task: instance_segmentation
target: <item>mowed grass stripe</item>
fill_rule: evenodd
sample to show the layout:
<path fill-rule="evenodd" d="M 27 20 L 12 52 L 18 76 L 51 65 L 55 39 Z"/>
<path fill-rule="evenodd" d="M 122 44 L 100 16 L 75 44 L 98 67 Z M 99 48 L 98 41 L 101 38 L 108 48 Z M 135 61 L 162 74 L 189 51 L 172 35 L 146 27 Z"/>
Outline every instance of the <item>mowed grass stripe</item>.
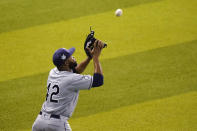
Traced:
<path fill-rule="evenodd" d="M 108 112 L 104 112 L 96 114 L 75 119 L 72 119 L 69 121 L 73 130 L 78 131 L 131 131 L 135 130 L 140 131 L 181 131 L 196 131 L 197 127 L 196 123 L 197 119 L 197 100 L 196 102 L 197 96 L 197 92 L 195 91 L 163 99 L 149 101 L 147 102 L 128 106 L 116 109 Z M 132 100 L 132 95 L 131 98 Z"/>
<path fill-rule="evenodd" d="M 86 116 L 74 119 L 70 119 L 69 122 L 71 126 L 74 131 L 121 131 L 136 130 L 145 131 L 149 130 L 154 131 L 163 130 L 161 131 L 171 130 L 176 131 L 180 130 L 187 131 L 195 131 L 197 127 L 196 125 L 197 115 L 196 109 L 197 103 L 195 100 L 197 99 L 197 92 L 190 92 L 179 95 L 167 98 L 156 100 L 149 101 L 144 103 L 123 107 L 109 111 L 95 114 L 94 115 Z M 31 129 L 26 129 L 22 128 L 17 131 L 31 131 Z"/>
<path fill-rule="evenodd" d="M 51 23 L 63 20 L 66 20 L 79 17 L 95 14 L 112 10 L 114 10 L 117 8 L 121 8 L 133 6 L 146 3 L 161 1 L 159 0 L 127 0 L 117 1 L 109 0 L 105 1 L 95 0 L 85 0 L 81 1 L 75 0 L 70 1 L 70 0 L 33 0 L 1 0 L 0 3 L 0 33 L 14 30 L 38 25 L 43 24 Z"/>
<path fill-rule="evenodd" d="M 197 68 L 196 67 L 197 62 L 196 58 L 197 54 L 197 41 L 191 41 L 191 42 L 157 49 L 149 51 L 121 57 L 103 60 L 101 61 L 104 73 L 105 80 L 103 88 L 93 89 L 89 91 L 81 91 L 81 92 L 78 104 L 72 119 L 108 111 L 125 106 L 134 105 L 140 103 L 154 100 L 185 93 L 187 92 L 196 91 Z M 0 129 L 8 130 L 9 131 L 23 128 L 25 129 L 30 128 L 33 122 L 40 110 L 42 104 L 45 99 L 46 89 L 46 82 L 48 73 L 7 81 L 0 83 L 0 90 L 1 94 L 0 99 L 1 106 L 0 111 Z M 92 74 L 93 70 L 92 65 L 87 68 L 86 74 Z"/>
<path fill-rule="evenodd" d="M 96 32 L 96 37 L 108 43 L 108 48 L 103 51 L 102 59 L 114 58 L 120 56 L 127 55 L 151 49 L 194 40 L 197 38 L 197 19 L 196 14 L 197 8 L 194 6 L 197 1 L 171 0 L 167 0 L 159 2 L 147 4 L 129 8 L 124 8 L 124 15 L 119 18 L 115 17 L 113 11 L 100 14 L 83 17 L 57 23 L 44 25 L 17 31 L 0 34 L 0 67 L 4 70 L 0 70 L 0 81 L 7 81 L 5 80 L 36 74 L 43 73 L 53 67 L 51 60 L 53 53 L 57 48 L 64 47 L 68 48 L 73 46 L 77 48 L 75 56 L 79 60 L 84 59 L 85 55 L 83 48 L 83 44 L 85 37 L 89 32 L 89 26 L 91 25 Z"/>

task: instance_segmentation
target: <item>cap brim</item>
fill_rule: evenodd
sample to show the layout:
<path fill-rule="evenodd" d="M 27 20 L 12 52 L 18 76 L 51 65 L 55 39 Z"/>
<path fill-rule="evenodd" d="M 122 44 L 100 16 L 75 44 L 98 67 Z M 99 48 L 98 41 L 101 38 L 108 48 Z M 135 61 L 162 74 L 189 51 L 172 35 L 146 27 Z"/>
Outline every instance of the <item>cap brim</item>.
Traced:
<path fill-rule="evenodd" d="M 70 56 L 75 52 L 75 48 L 73 47 L 69 49 L 68 50 L 69 55 L 70 53 Z"/>

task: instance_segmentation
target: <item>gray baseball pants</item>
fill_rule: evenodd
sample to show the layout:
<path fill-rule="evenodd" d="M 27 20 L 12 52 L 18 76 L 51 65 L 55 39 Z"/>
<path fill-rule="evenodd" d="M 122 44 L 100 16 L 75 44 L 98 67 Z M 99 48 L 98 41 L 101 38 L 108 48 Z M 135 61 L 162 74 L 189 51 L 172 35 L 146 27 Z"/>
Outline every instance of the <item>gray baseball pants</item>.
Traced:
<path fill-rule="evenodd" d="M 52 115 L 46 113 L 42 113 L 42 115 L 38 115 L 32 127 L 32 131 L 72 131 L 72 130 L 67 120 L 68 120 L 68 118 L 63 116 L 60 117 L 60 119 L 53 118 L 49 117 Z"/>

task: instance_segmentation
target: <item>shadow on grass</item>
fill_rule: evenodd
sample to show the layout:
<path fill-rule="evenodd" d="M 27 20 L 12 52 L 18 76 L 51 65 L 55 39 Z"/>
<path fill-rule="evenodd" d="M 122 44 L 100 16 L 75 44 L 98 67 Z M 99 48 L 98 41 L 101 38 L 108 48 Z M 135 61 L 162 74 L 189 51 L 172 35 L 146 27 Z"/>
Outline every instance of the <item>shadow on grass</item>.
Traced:
<path fill-rule="evenodd" d="M 51 23 L 63 20 L 66 20 L 79 17 L 95 14 L 104 12 L 117 9 L 117 8 L 121 8 L 133 6 L 146 3 L 161 1 L 162 0 L 120 0 L 122 1 L 107 0 L 103 1 L 99 0 L 82 0 L 84 1 L 75 0 L 69 1 L 71 0 L 39 0 L 29 1 L 19 0 L 15 0 L 13 1 L 6 2 L 4 1 L 0 2 L 0 33 L 29 27 L 38 25 Z"/>
<path fill-rule="evenodd" d="M 104 73 L 105 83 L 103 87 L 98 88 L 85 91 L 81 91 L 77 107 L 72 118 L 76 118 L 110 110 L 124 106 L 131 105 L 144 102 L 176 95 L 196 90 L 197 82 L 197 40 L 190 42 L 167 47 L 161 48 L 139 53 L 101 61 Z M 30 128 L 40 109 L 42 104 L 45 99 L 46 91 L 46 82 L 48 73 L 47 73 L 6 81 L 0 83 L 0 90 L 1 94 L 0 99 L 1 104 L 0 113 L 1 118 L 0 123 L 0 129 L 6 129 L 9 127 L 15 129 Z M 91 64 L 85 73 L 91 73 L 93 68 Z"/>

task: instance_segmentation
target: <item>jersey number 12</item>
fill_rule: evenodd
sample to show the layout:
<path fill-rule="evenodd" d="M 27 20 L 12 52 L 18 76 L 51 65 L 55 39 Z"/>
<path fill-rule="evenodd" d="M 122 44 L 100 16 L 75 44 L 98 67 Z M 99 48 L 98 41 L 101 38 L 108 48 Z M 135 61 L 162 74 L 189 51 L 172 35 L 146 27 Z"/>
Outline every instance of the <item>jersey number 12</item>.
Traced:
<path fill-rule="evenodd" d="M 53 100 L 53 96 L 57 95 L 59 92 L 59 86 L 57 85 L 53 85 L 55 86 L 52 86 L 53 91 L 52 92 L 50 95 L 50 102 L 58 103 L 58 100 L 54 99 Z M 47 88 L 47 93 L 46 98 L 46 102 L 49 96 L 49 93 L 51 89 L 51 87 L 50 89 L 51 84 L 50 82 Z M 55 91 L 53 90 L 56 89 Z"/>

